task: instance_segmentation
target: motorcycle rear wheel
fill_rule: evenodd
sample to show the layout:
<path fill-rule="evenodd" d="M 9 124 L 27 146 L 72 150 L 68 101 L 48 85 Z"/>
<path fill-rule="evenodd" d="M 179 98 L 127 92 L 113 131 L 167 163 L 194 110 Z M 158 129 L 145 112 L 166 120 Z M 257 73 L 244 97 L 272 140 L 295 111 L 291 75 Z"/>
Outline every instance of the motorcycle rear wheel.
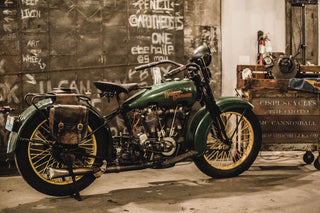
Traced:
<path fill-rule="evenodd" d="M 20 174 L 30 186 L 42 193 L 53 196 L 64 196 L 73 194 L 72 189 L 72 177 L 57 178 L 50 180 L 46 174 L 46 169 L 50 168 L 61 168 L 65 166 L 54 157 L 51 151 L 52 150 L 51 145 L 54 141 L 50 135 L 48 120 L 44 119 L 38 112 L 33 118 L 29 120 L 27 125 L 21 135 L 22 138 L 26 138 L 32 140 L 40 140 L 49 145 L 44 145 L 27 141 L 20 141 L 15 153 L 15 162 Z M 103 143 L 102 143 L 104 135 L 102 131 L 98 131 L 87 140 L 83 141 L 79 146 L 83 148 L 92 155 L 98 156 L 96 155 L 102 156 L 103 147 Z M 76 176 L 76 188 L 80 191 L 90 185 L 95 179 L 94 174 L 88 174 L 86 175 Z M 95 118 L 89 113 L 89 132 L 98 127 L 98 123 Z M 93 164 L 100 164 L 99 160 L 92 158 L 86 158 L 86 167 L 89 167 Z"/>
<path fill-rule="evenodd" d="M 221 114 L 221 118 L 224 123 L 227 136 L 232 139 L 231 147 L 229 147 L 222 142 L 217 135 L 217 128 L 212 124 L 207 136 L 207 150 L 203 155 L 195 159 L 194 160 L 195 164 L 202 172 L 211 177 L 216 178 L 228 178 L 237 176 L 247 170 L 252 164 L 256 158 L 260 149 L 262 140 L 260 124 L 257 118 L 251 110 L 247 110 L 243 115 L 243 109 L 236 108 L 224 112 Z"/>

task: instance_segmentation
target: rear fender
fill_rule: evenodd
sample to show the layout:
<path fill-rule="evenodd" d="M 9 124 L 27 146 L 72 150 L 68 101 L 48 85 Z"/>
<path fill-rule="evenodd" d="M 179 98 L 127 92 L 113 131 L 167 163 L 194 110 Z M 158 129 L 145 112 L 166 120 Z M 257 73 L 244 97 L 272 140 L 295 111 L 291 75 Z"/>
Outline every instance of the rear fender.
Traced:
<path fill-rule="evenodd" d="M 17 131 L 12 131 L 9 136 L 7 149 L 7 153 L 11 153 L 15 151 L 21 134 L 25 128 L 28 122 L 37 112 L 37 110 L 35 106 L 32 105 L 30 106 L 20 114 L 19 118 L 15 120 L 14 126 Z M 35 105 L 39 108 L 38 109 L 42 110 L 48 107 L 53 104 L 53 103 L 52 99 L 45 99 L 40 101 Z"/>
<path fill-rule="evenodd" d="M 199 154 L 199 156 L 203 155 L 206 149 L 207 145 L 207 136 L 213 122 L 213 120 L 210 114 L 206 108 L 202 107 L 195 115 L 189 124 L 188 129 L 186 135 L 186 143 L 188 148 L 197 151 Z M 221 112 L 225 112 L 235 108 L 252 109 L 253 105 L 246 101 L 240 98 L 236 97 L 222 97 L 217 100 L 217 104 L 221 111 Z"/>
<path fill-rule="evenodd" d="M 22 143 L 19 139 L 23 131 L 26 127 L 28 123 L 28 121 L 32 119 L 36 114 L 38 110 L 44 110 L 53 105 L 53 103 L 52 99 L 45 99 L 40 101 L 36 104 L 37 108 L 33 105 L 29 106 L 26 110 L 22 112 L 18 119 L 16 120 L 14 125 L 16 130 L 18 131 L 12 131 L 9 136 L 8 142 L 7 153 L 11 153 L 14 152 L 19 145 L 19 143 Z M 90 104 L 85 101 L 81 101 L 81 104 L 85 105 L 101 124 L 101 126 L 104 122 L 104 120 L 99 114 Z M 109 128 L 105 128 L 105 140 L 108 144 L 108 149 L 112 144 L 112 137 L 111 132 Z"/>

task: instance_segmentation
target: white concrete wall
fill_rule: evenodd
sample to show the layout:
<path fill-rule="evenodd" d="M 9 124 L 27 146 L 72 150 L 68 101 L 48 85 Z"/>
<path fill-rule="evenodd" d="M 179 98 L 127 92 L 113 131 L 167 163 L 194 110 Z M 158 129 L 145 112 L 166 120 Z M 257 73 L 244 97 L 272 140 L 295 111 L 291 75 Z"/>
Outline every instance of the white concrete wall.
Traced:
<path fill-rule="evenodd" d="M 257 32 L 261 30 L 266 33 L 270 33 L 271 37 L 272 47 L 274 52 L 285 52 L 285 0 L 222 0 L 222 96 L 234 95 L 234 90 L 236 86 L 236 68 L 237 64 L 254 64 L 257 56 Z"/>

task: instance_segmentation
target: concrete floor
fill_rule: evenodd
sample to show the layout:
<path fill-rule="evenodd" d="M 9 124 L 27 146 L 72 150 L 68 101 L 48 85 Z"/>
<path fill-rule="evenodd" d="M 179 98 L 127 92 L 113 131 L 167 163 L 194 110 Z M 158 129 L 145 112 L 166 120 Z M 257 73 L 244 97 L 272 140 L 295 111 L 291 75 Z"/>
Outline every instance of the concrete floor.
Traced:
<path fill-rule="evenodd" d="M 150 169 L 112 174 L 107 174 L 98 179 L 89 187 L 81 192 L 83 201 L 79 202 L 69 197 L 62 198 L 46 196 L 30 188 L 20 176 L 13 175 L 0 177 L 0 212 L 44 212 L 48 213 L 65 212 L 71 213 L 92 212 L 135 212 L 139 213 L 150 212 L 174 212 L 193 213 L 197 212 L 206 213 L 221 213 L 234 212 L 238 213 L 261 212 L 301 213 L 299 212 L 320 213 L 320 172 L 311 165 L 305 165 L 302 159 L 303 152 L 263 152 L 250 169 L 238 177 L 227 179 L 212 179 L 203 174 L 191 163 L 182 163 L 172 168 L 160 170 L 154 170 Z"/>

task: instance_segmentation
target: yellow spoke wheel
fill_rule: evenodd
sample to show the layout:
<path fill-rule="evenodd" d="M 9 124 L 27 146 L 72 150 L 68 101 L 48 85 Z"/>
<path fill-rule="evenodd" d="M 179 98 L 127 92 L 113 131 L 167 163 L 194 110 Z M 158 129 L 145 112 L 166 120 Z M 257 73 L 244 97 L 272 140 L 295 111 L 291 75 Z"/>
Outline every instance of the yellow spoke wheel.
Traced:
<path fill-rule="evenodd" d="M 24 140 L 18 142 L 15 154 L 16 165 L 20 173 L 30 186 L 39 191 L 47 195 L 60 196 L 70 195 L 72 192 L 73 182 L 71 177 L 55 178 L 50 180 L 47 176 L 47 168 L 53 168 L 57 169 L 68 168 L 58 159 L 59 151 L 52 147 L 56 142 L 50 134 L 47 118 L 46 120 L 43 115 L 48 111 L 43 110 L 43 114 L 37 113 L 25 123 L 24 127 L 21 132 L 21 138 L 30 139 L 30 141 Z M 104 150 L 106 150 L 104 143 L 109 134 L 101 129 L 93 134 L 87 139 L 82 141 L 78 146 L 88 154 L 95 156 L 104 156 Z M 85 157 L 75 161 L 72 167 L 77 168 L 90 167 L 94 164 L 99 167 L 102 163 L 101 160 L 91 157 Z M 88 174 L 76 176 L 76 185 L 80 192 L 95 180 L 94 174 Z M 88 131 L 92 132 L 101 125 L 100 119 L 90 112 L 89 115 L 89 122 Z"/>
<path fill-rule="evenodd" d="M 225 178 L 237 176 L 248 169 L 252 164 L 256 158 L 260 149 L 262 140 L 260 124 L 257 118 L 252 111 L 248 109 L 235 108 L 221 113 L 220 117 L 224 125 L 226 134 L 230 142 L 226 144 L 222 139 L 221 134 L 213 121 L 207 128 L 208 135 L 207 136 L 207 148 L 203 155 L 194 160 L 195 163 L 200 170 L 209 176 L 216 178 Z"/>
<path fill-rule="evenodd" d="M 54 168 L 59 169 L 67 167 L 53 157 L 51 153 L 52 149 L 52 145 L 56 142 L 50 139 L 50 134 L 49 129 L 48 122 L 49 121 L 45 120 L 39 124 L 35 129 L 31 135 L 30 140 L 39 141 L 45 144 L 38 143 L 34 143 L 30 142 L 28 148 L 28 153 L 30 164 L 37 175 L 43 180 L 52 184 L 56 184 L 61 185 L 73 183 L 71 177 L 57 178 L 50 180 L 47 176 L 47 170 L 50 168 Z M 85 149 L 87 154 L 93 155 L 97 155 L 97 145 L 96 140 L 94 135 L 92 135 L 91 138 L 81 142 L 78 147 Z M 87 158 L 85 164 L 81 167 L 91 167 L 94 162 L 95 158 Z M 75 180 L 79 180 L 82 176 L 77 176 Z M 89 126 L 88 130 L 91 132 L 91 128 Z M 78 167 L 75 164 L 74 167 Z"/>
<path fill-rule="evenodd" d="M 252 150 L 253 145 L 254 141 L 254 133 L 253 128 L 251 124 L 246 117 L 242 117 L 241 113 L 235 112 L 227 112 L 220 115 L 224 124 L 226 133 L 228 138 L 231 138 L 231 146 L 227 147 L 221 140 L 217 138 L 216 128 L 213 126 L 207 137 L 207 150 L 204 156 L 208 163 L 214 167 L 223 170 L 229 170 L 235 168 L 244 162 L 249 155 Z"/>

